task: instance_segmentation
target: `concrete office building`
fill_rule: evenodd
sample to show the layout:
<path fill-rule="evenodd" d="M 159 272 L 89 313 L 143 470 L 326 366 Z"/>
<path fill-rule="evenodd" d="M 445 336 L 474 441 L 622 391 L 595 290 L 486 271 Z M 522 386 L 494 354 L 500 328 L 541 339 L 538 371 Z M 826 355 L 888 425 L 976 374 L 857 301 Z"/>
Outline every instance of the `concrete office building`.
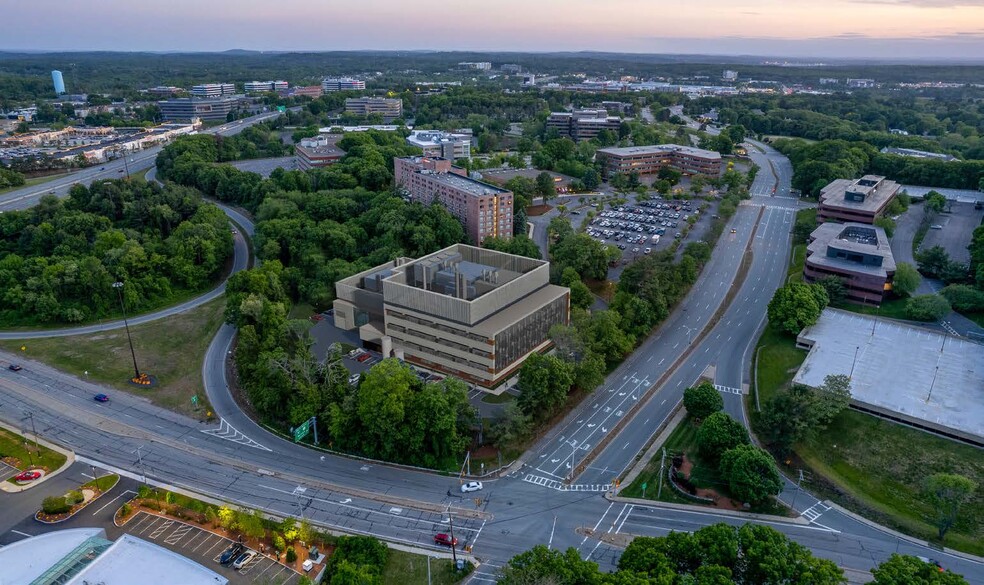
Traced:
<path fill-rule="evenodd" d="M 168 96 L 176 94 L 184 91 L 182 88 L 174 86 L 155 86 L 144 91 L 147 93 L 159 96 Z"/>
<path fill-rule="evenodd" d="M 210 83 L 208 84 L 201 84 L 193 86 L 190 91 L 191 95 L 195 97 L 206 98 L 213 98 L 228 95 L 232 95 L 236 93 L 235 85 L 230 83 Z"/>
<path fill-rule="evenodd" d="M 63 77 L 62 72 L 54 69 L 51 73 L 54 91 L 55 91 L 56 95 L 62 95 L 66 93 L 66 90 Z"/>
<path fill-rule="evenodd" d="M 180 121 L 187 122 L 195 118 L 207 121 L 225 121 L 229 113 L 237 109 L 239 101 L 235 96 L 215 99 L 181 98 L 171 99 L 158 102 L 161 112 L 162 119 L 169 121 Z"/>
<path fill-rule="evenodd" d="M 295 87 L 289 91 L 289 94 L 295 96 L 307 96 L 315 99 L 322 96 L 324 92 L 322 87 L 318 85 L 313 86 L 309 86 Z"/>
<path fill-rule="evenodd" d="M 340 134 L 328 134 L 315 137 L 302 139 L 299 145 L 295 145 L 295 160 L 297 169 L 306 170 L 328 166 L 337 162 L 344 156 L 345 152 L 337 146 L 337 142 L 344 136 Z"/>
<path fill-rule="evenodd" d="M 422 149 L 424 156 L 445 158 L 454 160 L 463 159 L 470 159 L 471 135 L 446 133 L 438 130 L 414 130 L 406 139 L 407 143 Z"/>
<path fill-rule="evenodd" d="M 555 129 L 562 136 L 567 136 L 577 141 L 589 140 L 596 137 L 603 130 L 610 130 L 617 133 L 623 120 L 616 116 L 609 116 L 607 109 L 586 109 L 573 112 L 559 112 L 551 113 L 546 122 L 546 130 Z"/>
<path fill-rule="evenodd" d="M 492 68 L 492 62 L 459 62 L 458 65 L 459 68 L 475 70 L 486 71 L 490 71 Z"/>
<path fill-rule="evenodd" d="M 244 88 L 247 93 L 256 92 L 256 93 L 265 92 L 273 92 L 288 91 L 288 82 L 284 81 L 265 81 L 263 82 L 255 81 L 244 83 Z"/>
<path fill-rule="evenodd" d="M 458 244 L 416 260 L 401 258 L 336 282 L 336 299 L 333 305 L 335 326 L 347 330 L 358 329 L 363 344 L 381 351 L 384 357 L 395 356 L 415 365 L 449 374 L 490 389 L 516 372 L 526 356 L 550 348 L 549 329 L 555 324 L 567 324 L 570 318 L 569 289 L 549 284 L 549 262 Z"/>
<path fill-rule="evenodd" d="M 629 174 L 634 172 L 641 176 L 658 173 L 661 168 L 671 168 L 688 175 L 703 175 L 717 178 L 721 172 L 721 155 L 717 152 L 691 147 L 669 144 L 661 145 L 641 146 L 599 149 L 596 153 L 596 160 L 601 163 L 604 177 L 609 178 L 615 174 Z"/>
<path fill-rule="evenodd" d="M 898 193 L 900 185 L 881 176 L 867 175 L 855 180 L 843 179 L 834 180 L 820 191 L 817 218 L 818 222 L 836 221 L 841 222 L 856 222 L 870 224 L 881 215 Z"/>
<path fill-rule="evenodd" d="M 428 205 L 438 202 L 463 224 L 466 233 L 472 242 L 479 246 L 487 237 L 511 238 L 513 234 L 513 192 L 469 177 L 464 169 L 453 165 L 449 159 L 434 157 L 406 157 L 394 159 L 394 172 L 396 184 L 406 190 L 412 200 Z"/>
<path fill-rule="evenodd" d="M 896 267 L 887 236 L 883 229 L 862 223 L 824 223 L 810 234 L 804 269 L 804 281 L 812 283 L 829 276 L 835 276 L 843 280 L 850 302 L 879 306 L 891 289 Z"/>
<path fill-rule="evenodd" d="M 327 78 L 322 81 L 322 88 L 324 92 L 352 91 L 359 90 L 366 90 L 365 81 L 351 78 Z"/>
<path fill-rule="evenodd" d="M 403 113 L 403 103 L 401 99 L 393 98 L 359 97 L 361 98 L 349 98 L 345 100 L 345 107 L 346 113 L 362 116 L 379 115 L 386 119 L 400 118 Z"/>

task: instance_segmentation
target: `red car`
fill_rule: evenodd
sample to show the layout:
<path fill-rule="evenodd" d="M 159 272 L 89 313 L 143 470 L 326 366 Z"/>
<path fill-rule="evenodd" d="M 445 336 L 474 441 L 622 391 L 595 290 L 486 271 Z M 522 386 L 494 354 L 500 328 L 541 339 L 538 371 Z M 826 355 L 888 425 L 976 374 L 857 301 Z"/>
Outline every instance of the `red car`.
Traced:
<path fill-rule="evenodd" d="M 371 359 L 371 354 L 367 353 L 362 354 L 356 358 L 356 361 L 363 363 Z"/>
<path fill-rule="evenodd" d="M 458 540 L 444 533 L 440 533 L 434 536 L 434 541 L 436 544 L 455 547 L 458 543 Z"/>
<path fill-rule="evenodd" d="M 41 477 L 42 473 L 39 471 L 33 470 L 29 470 L 21 473 L 14 477 L 14 480 L 18 482 L 26 482 L 35 480 Z"/>

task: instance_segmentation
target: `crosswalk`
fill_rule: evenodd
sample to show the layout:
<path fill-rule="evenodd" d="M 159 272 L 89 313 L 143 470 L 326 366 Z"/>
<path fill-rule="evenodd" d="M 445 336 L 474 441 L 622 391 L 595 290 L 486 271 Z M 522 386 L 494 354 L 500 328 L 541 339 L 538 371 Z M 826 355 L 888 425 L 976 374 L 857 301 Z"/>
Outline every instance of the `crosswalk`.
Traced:
<path fill-rule="evenodd" d="M 545 477 L 528 474 L 523 478 L 523 481 L 559 491 L 580 492 L 605 492 L 611 490 L 611 484 L 566 484 L 562 482 Z"/>
<path fill-rule="evenodd" d="M 822 502 L 817 502 L 815 505 L 804 511 L 801 515 L 812 523 L 826 512 L 832 508 Z"/>
<path fill-rule="evenodd" d="M 742 395 L 746 393 L 741 389 L 715 384 L 714 388 L 720 392 Z"/>

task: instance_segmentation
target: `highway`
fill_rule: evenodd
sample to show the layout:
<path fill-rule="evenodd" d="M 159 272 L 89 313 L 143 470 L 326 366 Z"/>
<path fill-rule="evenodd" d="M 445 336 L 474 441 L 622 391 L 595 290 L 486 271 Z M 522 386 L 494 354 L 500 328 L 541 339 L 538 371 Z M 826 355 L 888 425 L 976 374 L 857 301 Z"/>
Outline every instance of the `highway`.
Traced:
<path fill-rule="evenodd" d="M 485 490 L 461 498 L 458 478 L 328 454 L 298 446 L 274 435 L 247 418 L 230 397 L 225 363 L 235 330 L 225 325 L 210 345 L 203 369 L 203 383 L 220 423 L 206 425 L 156 407 L 139 397 L 116 392 L 109 404 L 94 403 L 92 396 L 103 389 L 37 363 L 25 362 L 22 372 L 9 372 L 5 366 L 14 357 L 0 352 L 0 419 L 29 431 L 29 412 L 40 435 L 73 448 L 80 457 L 157 483 L 281 515 L 301 516 L 324 526 L 433 549 L 433 533 L 448 531 L 449 508 L 458 540 L 474 546 L 473 554 L 488 564 L 472 580 L 477 583 L 493 580 L 494 568 L 535 544 L 575 549 L 610 570 L 620 550 L 600 540 L 597 535 L 664 535 L 671 530 L 692 530 L 715 522 L 743 523 L 747 520 L 708 509 L 686 509 L 605 498 L 606 485 L 629 465 L 680 399 L 683 390 L 711 366 L 729 412 L 745 420 L 741 399 L 747 380 L 750 351 L 764 322 L 766 304 L 786 273 L 790 231 L 798 201 L 788 196 L 788 175 L 780 167 L 775 173 L 764 167 L 752 188 L 753 197 L 738 208 L 695 287 L 659 331 L 608 377 L 605 383 L 504 476 L 485 480 Z M 759 519 L 847 569 L 867 571 L 896 551 L 935 557 L 973 583 L 984 583 L 984 566 L 977 560 L 933 550 L 832 508 L 804 492 L 795 496 L 799 518 L 788 520 Z M 571 485 L 564 481 L 572 461 L 577 474 Z M 764 145 L 762 158 L 782 157 Z M 248 234 L 252 227 L 246 218 L 237 219 Z M 789 502 L 794 494 L 790 485 L 782 497 Z"/>

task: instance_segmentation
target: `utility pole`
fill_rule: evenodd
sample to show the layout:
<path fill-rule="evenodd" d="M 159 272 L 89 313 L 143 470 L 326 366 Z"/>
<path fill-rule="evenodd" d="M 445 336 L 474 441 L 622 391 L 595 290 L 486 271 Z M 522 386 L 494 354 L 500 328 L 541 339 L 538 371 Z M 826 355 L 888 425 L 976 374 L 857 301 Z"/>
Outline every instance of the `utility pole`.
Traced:
<path fill-rule="evenodd" d="M 663 483 L 663 478 L 665 466 L 666 452 L 666 448 L 663 446 L 662 451 L 660 470 L 659 477 L 658 491 L 657 500 L 659 500 L 661 496 L 661 492 Z"/>
<path fill-rule="evenodd" d="M 142 479 L 142 483 L 145 484 L 147 483 L 145 471 L 142 461 L 142 455 L 141 453 L 142 445 L 137 447 L 136 452 L 138 456 L 138 464 L 140 468 L 141 472 Z"/>
<path fill-rule="evenodd" d="M 452 553 L 453 561 L 457 568 L 456 547 L 454 534 L 453 527 L 453 517 L 451 511 L 451 506 L 449 503 L 448 508 L 448 517 L 449 524 L 451 544 Z"/>
<path fill-rule="evenodd" d="M 133 380 L 134 382 L 138 382 L 141 378 L 140 373 L 138 368 L 131 336 L 128 328 L 128 324 L 125 311 L 125 306 L 122 294 L 123 282 L 117 281 L 111 285 L 117 290 L 122 310 L 124 323 L 127 335 L 135 372 Z"/>
<path fill-rule="evenodd" d="M 429 554 L 427 556 L 427 569 L 428 581 L 428 585 L 431 585 L 431 562 L 430 564 L 431 558 Z"/>
<path fill-rule="evenodd" d="M 33 412 L 29 412 L 28 415 L 31 421 L 32 433 L 34 436 L 35 449 L 37 453 L 39 453 L 38 436 L 36 430 L 35 423 L 33 417 Z"/>

